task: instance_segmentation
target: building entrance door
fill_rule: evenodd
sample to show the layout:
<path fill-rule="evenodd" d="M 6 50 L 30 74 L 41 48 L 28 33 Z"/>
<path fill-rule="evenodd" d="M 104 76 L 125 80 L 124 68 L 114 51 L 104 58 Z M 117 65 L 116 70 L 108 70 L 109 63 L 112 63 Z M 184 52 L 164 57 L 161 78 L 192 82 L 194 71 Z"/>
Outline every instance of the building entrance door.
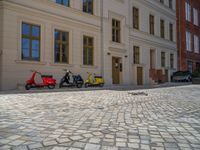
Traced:
<path fill-rule="evenodd" d="M 112 57 L 112 76 L 113 84 L 120 84 L 120 58 L 116 57 Z"/>
<path fill-rule="evenodd" d="M 143 85 L 143 67 L 137 67 L 137 85 Z"/>

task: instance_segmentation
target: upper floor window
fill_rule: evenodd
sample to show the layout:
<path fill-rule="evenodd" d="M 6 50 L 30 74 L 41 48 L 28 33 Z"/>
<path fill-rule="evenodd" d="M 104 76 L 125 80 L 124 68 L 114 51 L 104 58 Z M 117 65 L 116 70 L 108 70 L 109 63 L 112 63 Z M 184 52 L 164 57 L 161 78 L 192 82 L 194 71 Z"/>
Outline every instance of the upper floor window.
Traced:
<path fill-rule="evenodd" d="M 139 29 L 139 9 L 135 7 L 133 7 L 133 28 L 138 29 Z"/>
<path fill-rule="evenodd" d="M 164 0 L 160 0 L 160 3 L 164 4 Z"/>
<path fill-rule="evenodd" d="M 173 9 L 173 0 L 169 0 L 169 8 Z"/>
<path fill-rule="evenodd" d="M 173 41 L 173 24 L 171 22 L 169 25 L 169 37 L 170 41 Z"/>
<path fill-rule="evenodd" d="M 165 67 L 165 62 L 166 60 L 165 56 L 165 52 L 161 52 L 161 67 Z"/>
<path fill-rule="evenodd" d="M 58 30 L 55 30 L 55 34 L 54 32 L 55 38 L 55 45 L 54 52 L 55 62 L 58 63 L 69 63 L 69 33 L 67 32 L 62 31 Z"/>
<path fill-rule="evenodd" d="M 70 5 L 70 0 L 56 0 L 56 3 L 69 7 Z"/>
<path fill-rule="evenodd" d="M 83 0 L 83 12 L 90 13 L 88 14 L 93 14 L 93 0 Z"/>
<path fill-rule="evenodd" d="M 160 36 L 161 38 L 165 38 L 165 24 L 164 20 L 161 19 L 160 22 Z"/>
<path fill-rule="evenodd" d="M 22 39 L 21 43 L 22 51 L 22 55 L 21 53 L 22 60 L 28 60 L 39 61 L 40 59 L 40 26 L 27 23 L 22 23 Z"/>
<path fill-rule="evenodd" d="M 133 49 L 133 58 L 134 56 L 133 61 L 134 64 L 139 64 L 140 62 L 140 54 L 139 47 L 138 46 L 134 46 Z"/>
<path fill-rule="evenodd" d="M 186 50 L 188 51 L 192 51 L 191 42 L 191 33 L 187 31 L 186 32 Z"/>
<path fill-rule="evenodd" d="M 190 2 L 185 2 L 185 13 L 186 19 L 187 21 L 191 21 L 191 7 L 189 3 Z"/>
<path fill-rule="evenodd" d="M 198 35 L 194 35 L 194 49 L 195 53 L 199 53 L 199 39 Z"/>
<path fill-rule="evenodd" d="M 198 26 L 199 25 L 199 21 L 198 16 L 199 18 L 198 14 L 198 10 L 194 8 L 193 9 L 193 15 L 194 25 Z"/>
<path fill-rule="evenodd" d="M 114 42 L 116 42 L 120 43 L 121 34 L 120 31 L 121 33 L 121 28 L 120 21 L 113 19 L 112 20 L 112 41 Z"/>
<path fill-rule="evenodd" d="M 149 15 L 149 30 L 150 34 L 154 35 L 154 23 L 155 25 L 154 16 L 153 15 Z"/>
<path fill-rule="evenodd" d="M 94 41 L 93 37 L 85 36 L 83 38 L 83 65 L 91 65 L 91 66 L 95 63 L 93 62 L 94 60 L 93 61 L 94 53 Z"/>

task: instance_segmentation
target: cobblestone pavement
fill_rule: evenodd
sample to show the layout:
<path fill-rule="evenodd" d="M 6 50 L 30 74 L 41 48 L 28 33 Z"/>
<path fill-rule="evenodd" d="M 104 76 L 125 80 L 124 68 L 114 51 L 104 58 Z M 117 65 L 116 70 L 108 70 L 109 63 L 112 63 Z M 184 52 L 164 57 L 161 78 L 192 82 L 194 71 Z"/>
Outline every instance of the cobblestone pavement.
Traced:
<path fill-rule="evenodd" d="M 185 86 L 160 88 L 155 89 L 135 90 L 112 90 L 57 92 L 26 94 L 0 94 L 0 150 L 8 149 L 17 150 L 25 150 L 29 149 L 42 150 L 133 150 L 137 149 L 150 150 L 175 150 L 179 149 L 184 150 L 191 149 L 200 150 L 200 86 L 196 85 L 189 85 Z"/>

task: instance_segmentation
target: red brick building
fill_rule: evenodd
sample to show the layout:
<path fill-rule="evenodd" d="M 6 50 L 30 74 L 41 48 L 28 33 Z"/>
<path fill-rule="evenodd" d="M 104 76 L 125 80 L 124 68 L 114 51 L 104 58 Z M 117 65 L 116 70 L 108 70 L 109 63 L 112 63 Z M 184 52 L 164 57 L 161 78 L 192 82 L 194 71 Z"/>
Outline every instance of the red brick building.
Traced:
<path fill-rule="evenodd" d="M 178 59 L 178 69 L 182 71 L 189 70 L 189 71 L 193 71 L 198 67 L 200 67 L 200 17 L 200 0 L 176 0 L 177 3 L 176 8 L 177 6 L 176 12 L 177 10 L 177 39 Z"/>

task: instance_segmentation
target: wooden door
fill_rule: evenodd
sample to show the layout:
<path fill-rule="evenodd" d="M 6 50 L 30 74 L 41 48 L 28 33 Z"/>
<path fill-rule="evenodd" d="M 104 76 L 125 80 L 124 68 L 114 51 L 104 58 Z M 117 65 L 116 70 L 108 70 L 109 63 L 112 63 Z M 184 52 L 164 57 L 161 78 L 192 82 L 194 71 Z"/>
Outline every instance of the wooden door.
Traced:
<path fill-rule="evenodd" d="M 137 84 L 139 85 L 143 85 L 143 68 L 141 67 L 137 67 Z"/>
<path fill-rule="evenodd" d="M 120 84 L 120 58 L 114 57 L 112 57 L 112 74 L 113 84 Z"/>

